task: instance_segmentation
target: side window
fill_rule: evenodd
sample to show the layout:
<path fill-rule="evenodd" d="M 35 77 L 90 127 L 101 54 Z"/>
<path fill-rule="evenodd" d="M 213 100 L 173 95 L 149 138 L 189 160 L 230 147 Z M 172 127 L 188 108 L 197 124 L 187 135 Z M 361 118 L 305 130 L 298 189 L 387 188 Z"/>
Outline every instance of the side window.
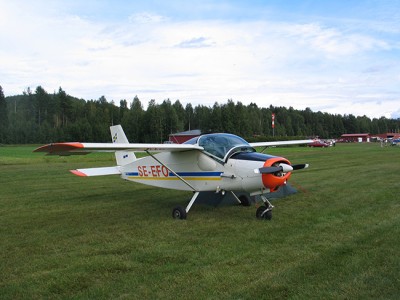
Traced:
<path fill-rule="evenodd" d="M 203 147 L 205 150 L 207 152 L 213 155 L 222 159 L 223 157 L 224 159 L 225 154 L 222 147 L 218 144 L 218 141 L 216 141 L 216 136 L 204 136 L 200 141 L 199 145 Z"/>

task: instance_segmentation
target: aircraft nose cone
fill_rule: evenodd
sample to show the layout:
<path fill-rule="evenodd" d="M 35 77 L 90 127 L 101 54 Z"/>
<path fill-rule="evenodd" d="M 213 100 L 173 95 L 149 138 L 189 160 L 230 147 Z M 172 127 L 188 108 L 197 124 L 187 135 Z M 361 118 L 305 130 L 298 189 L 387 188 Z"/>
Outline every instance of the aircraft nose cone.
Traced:
<path fill-rule="evenodd" d="M 278 165 L 282 168 L 282 172 L 287 173 L 293 171 L 293 167 L 291 165 L 283 163 L 281 163 Z"/>
<path fill-rule="evenodd" d="M 270 189 L 270 191 L 276 191 L 280 186 L 284 185 L 289 178 L 293 169 L 290 164 L 290 163 L 287 159 L 280 157 L 274 157 L 276 158 L 267 159 L 264 164 L 264 167 L 260 169 L 262 176 L 262 181 L 264 186 Z M 267 170 L 264 174 L 263 170 Z"/>

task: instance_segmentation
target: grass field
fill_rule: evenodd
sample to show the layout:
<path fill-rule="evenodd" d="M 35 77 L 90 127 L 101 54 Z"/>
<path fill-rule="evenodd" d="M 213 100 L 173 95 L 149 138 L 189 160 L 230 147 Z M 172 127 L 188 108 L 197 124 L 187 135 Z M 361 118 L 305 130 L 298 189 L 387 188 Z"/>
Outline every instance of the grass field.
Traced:
<path fill-rule="evenodd" d="M 270 149 L 269 153 L 284 156 L 294 163 L 310 163 L 310 168 L 292 174 L 291 182 L 300 192 L 275 202 L 274 216 L 270 222 L 255 219 L 255 207 L 221 206 L 216 208 L 195 204 L 185 221 L 172 219 L 171 210 L 176 204 L 185 205 L 192 194 L 185 192 L 164 190 L 123 181 L 117 176 L 82 178 L 71 175 L 67 170 L 80 167 L 110 166 L 114 163 L 112 154 L 92 154 L 81 157 L 47 157 L 32 152 L 34 146 L 14 146 L 0 147 L 0 299 L 7 299 L 229 299 L 400 299 L 400 147 L 384 147 L 372 144 L 342 144 L 326 149 L 297 147 Z"/>

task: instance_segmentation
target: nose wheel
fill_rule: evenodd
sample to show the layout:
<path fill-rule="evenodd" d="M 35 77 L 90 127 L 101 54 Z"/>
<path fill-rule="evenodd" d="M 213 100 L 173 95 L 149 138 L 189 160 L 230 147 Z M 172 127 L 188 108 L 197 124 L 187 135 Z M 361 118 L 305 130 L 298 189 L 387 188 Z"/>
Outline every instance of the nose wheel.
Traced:
<path fill-rule="evenodd" d="M 262 195 L 260 196 L 265 205 L 259 206 L 256 212 L 256 218 L 259 219 L 271 220 L 272 218 L 272 210 L 274 206 L 272 205 L 264 195 Z"/>
<path fill-rule="evenodd" d="M 256 213 L 256 217 L 259 219 L 263 219 L 270 220 L 272 219 L 272 211 L 271 209 L 266 207 L 267 206 L 261 206 L 257 209 Z"/>

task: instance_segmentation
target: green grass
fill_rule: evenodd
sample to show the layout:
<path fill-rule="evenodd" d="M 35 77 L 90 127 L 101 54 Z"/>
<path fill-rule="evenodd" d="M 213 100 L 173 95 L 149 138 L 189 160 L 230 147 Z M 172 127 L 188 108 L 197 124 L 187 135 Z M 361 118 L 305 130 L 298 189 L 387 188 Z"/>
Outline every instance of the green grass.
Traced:
<path fill-rule="evenodd" d="M 379 144 L 339 144 L 327 149 L 297 147 L 268 149 L 268 153 L 285 156 L 293 163 L 310 163 L 310 168 L 292 174 L 291 183 L 299 190 L 297 194 L 275 201 L 274 217 L 270 222 L 255 219 L 255 207 L 223 206 L 216 208 L 195 204 L 185 221 L 171 219 L 171 210 L 176 204 L 184 205 L 190 197 L 190 193 L 159 189 L 120 180 L 117 176 L 82 178 L 71 175 L 67 170 L 80 167 L 111 166 L 114 162 L 111 154 L 94 154 L 76 157 L 49 157 L 30 152 L 36 147 L 28 146 L 0 147 L 0 299 L 88 299 L 289 299 L 400 299 L 400 149 L 396 147 L 380 148 Z"/>

